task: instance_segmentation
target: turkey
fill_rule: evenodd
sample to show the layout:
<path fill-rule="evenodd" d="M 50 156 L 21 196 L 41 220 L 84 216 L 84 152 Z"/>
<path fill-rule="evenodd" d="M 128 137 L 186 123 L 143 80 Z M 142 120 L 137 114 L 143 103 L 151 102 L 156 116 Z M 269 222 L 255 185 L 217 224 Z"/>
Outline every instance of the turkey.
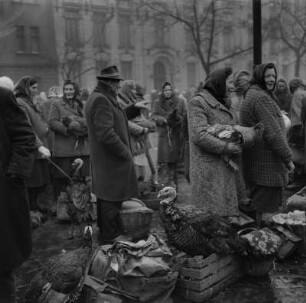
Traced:
<path fill-rule="evenodd" d="M 166 187 L 159 192 L 158 197 L 163 199 L 160 203 L 160 215 L 164 225 L 168 238 L 169 244 L 191 256 L 200 255 L 206 257 L 213 253 L 215 253 L 221 256 L 236 252 L 243 253 L 245 244 L 241 241 L 233 227 L 223 218 L 215 214 L 198 214 L 196 219 L 191 219 L 181 210 L 173 205 L 176 197 L 176 192 L 174 188 L 170 187 Z"/>
<path fill-rule="evenodd" d="M 87 181 L 86 182 L 86 177 L 81 175 L 80 170 L 83 165 L 83 159 L 78 158 L 73 162 L 72 166 L 74 170 L 73 176 L 70 183 L 66 188 L 67 198 L 66 203 L 66 207 L 67 213 L 71 221 L 71 227 L 70 238 L 74 238 L 74 227 L 78 226 L 82 227 L 82 223 L 91 223 L 95 220 L 95 216 L 94 205 L 91 200 L 91 192 L 90 187 Z"/>
<path fill-rule="evenodd" d="M 258 124 L 252 127 L 245 127 L 238 125 L 227 125 L 215 124 L 211 126 L 208 126 L 205 130 L 207 133 L 213 136 L 226 142 L 230 142 L 235 143 L 244 147 L 251 145 L 255 141 L 257 137 L 261 136 L 262 132 L 263 132 L 263 128 Z M 238 171 L 239 169 L 237 156 L 231 155 L 222 154 L 221 156 L 227 166 L 234 170 L 234 171 Z"/>
<path fill-rule="evenodd" d="M 45 263 L 30 283 L 29 287 L 25 296 L 25 303 L 51 302 L 68 303 L 76 302 L 81 293 L 83 287 L 86 270 L 92 256 L 92 235 L 93 231 L 91 226 L 85 226 L 82 242 L 80 247 L 72 251 L 54 256 Z"/>

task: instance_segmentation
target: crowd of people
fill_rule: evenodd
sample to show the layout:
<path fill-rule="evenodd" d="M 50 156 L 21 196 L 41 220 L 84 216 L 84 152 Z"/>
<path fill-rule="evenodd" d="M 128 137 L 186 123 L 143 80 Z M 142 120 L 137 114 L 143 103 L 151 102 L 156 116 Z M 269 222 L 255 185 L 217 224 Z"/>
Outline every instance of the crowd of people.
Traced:
<path fill-rule="evenodd" d="M 65 80 L 62 88 L 58 86 L 51 87 L 47 95 L 43 93 L 39 94 L 37 80 L 30 76 L 24 76 L 15 83 L 7 77 L 0 77 L 0 126 L 1 138 L 0 153 L 1 237 L 8 245 L 1 246 L 0 289 L 0 302 L 9 302 L 13 292 L 13 270 L 27 258 L 31 251 L 31 233 L 29 213 L 34 210 L 52 213 L 58 197 L 68 183 L 73 161 L 77 158 L 83 159 L 82 174 L 91 180 L 91 190 L 97 198 L 97 222 L 100 244 L 112 243 L 121 232 L 119 221 L 119 212 L 123 201 L 139 196 L 139 184 L 148 178 L 148 170 L 152 179 L 164 173 L 166 177 L 165 184 L 177 188 L 178 184 L 177 170 L 179 164 L 184 163 L 185 176 L 192 188 L 191 203 L 208 212 L 215 212 L 222 216 L 231 218 L 239 215 L 239 210 L 248 207 L 255 210 L 257 222 L 260 226 L 263 213 L 276 213 L 282 203 L 282 192 L 294 170 L 301 164 L 294 162 L 294 149 L 303 149 L 306 115 L 306 89 L 301 79 L 295 78 L 287 84 L 286 80 L 277 78 L 277 72 L 273 63 L 257 65 L 253 71 L 241 70 L 234 73 L 231 68 L 222 68 L 212 71 L 197 89 L 193 88 L 186 94 L 178 93 L 173 83 L 165 82 L 158 94 L 152 94 L 151 99 L 146 98 L 143 87 L 131 79 L 122 79 L 116 66 L 110 66 L 102 70 L 97 77 L 97 85 L 90 94 L 87 89 L 81 90 L 75 81 Z M 150 154 L 151 143 L 149 135 L 156 131 L 158 140 L 156 168 Z M 40 204 L 40 195 L 51 189 L 53 196 L 47 208 Z M 235 132 L 240 135 L 231 137 Z"/>

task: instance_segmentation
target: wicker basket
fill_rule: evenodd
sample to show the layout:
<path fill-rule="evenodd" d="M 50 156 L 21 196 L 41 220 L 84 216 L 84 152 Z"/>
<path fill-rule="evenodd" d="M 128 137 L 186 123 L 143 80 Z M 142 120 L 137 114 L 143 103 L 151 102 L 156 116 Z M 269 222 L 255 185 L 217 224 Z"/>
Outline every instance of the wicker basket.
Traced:
<path fill-rule="evenodd" d="M 249 256 L 241 257 L 241 262 L 242 268 L 245 274 L 249 275 L 254 277 L 265 276 L 272 270 L 274 257 L 273 256 L 261 257 Z"/>
<path fill-rule="evenodd" d="M 146 238 L 150 230 L 153 210 L 152 212 L 152 210 L 145 207 L 140 207 L 142 208 L 123 210 L 120 211 L 120 220 L 122 229 L 125 234 L 133 237 L 133 239 L 141 239 Z"/>
<path fill-rule="evenodd" d="M 159 198 L 157 198 L 158 192 L 147 192 L 142 195 L 141 199 L 145 204 L 147 207 L 153 210 L 158 210 L 159 208 L 161 199 Z"/>

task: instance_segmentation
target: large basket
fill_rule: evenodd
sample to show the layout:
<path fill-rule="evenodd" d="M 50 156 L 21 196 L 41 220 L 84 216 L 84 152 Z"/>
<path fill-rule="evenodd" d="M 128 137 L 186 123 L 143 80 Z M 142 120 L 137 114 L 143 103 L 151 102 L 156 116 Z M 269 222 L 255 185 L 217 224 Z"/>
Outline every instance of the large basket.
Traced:
<path fill-rule="evenodd" d="M 241 262 L 242 268 L 245 274 L 249 275 L 254 277 L 265 276 L 272 270 L 274 257 L 273 256 L 263 257 L 259 257 L 248 255 L 250 256 L 245 256 L 241 258 Z"/>
<path fill-rule="evenodd" d="M 146 238 L 150 230 L 152 218 L 152 213 L 154 212 L 150 209 L 145 207 L 140 207 L 142 208 L 133 209 L 121 210 L 120 213 L 120 220 L 123 231 L 126 235 L 131 236 L 135 239 L 141 239 Z"/>
<path fill-rule="evenodd" d="M 159 198 L 157 198 L 158 192 L 146 192 L 142 195 L 141 199 L 145 204 L 147 207 L 153 210 L 158 210 L 159 208 L 161 199 Z"/>

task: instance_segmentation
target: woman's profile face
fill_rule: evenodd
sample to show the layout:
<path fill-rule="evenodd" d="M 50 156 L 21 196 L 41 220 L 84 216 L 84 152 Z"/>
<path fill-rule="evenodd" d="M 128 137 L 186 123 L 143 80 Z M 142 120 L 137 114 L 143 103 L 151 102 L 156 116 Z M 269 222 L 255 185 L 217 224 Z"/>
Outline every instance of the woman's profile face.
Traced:
<path fill-rule="evenodd" d="M 32 97 L 38 94 L 38 84 L 36 83 L 32 84 L 34 85 L 29 86 L 29 90 L 31 94 Z"/>
<path fill-rule="evenodd" d="M 233 75 L 232 73 L 231 75 L 229 75 L 226 79 L 226 96 L 230 96 L 231 92 L 234 90 Z"/>
<path fill-rule="evenodd" d="M 75 93 L 75 89 L 73 85 L 74 84 L 66 84 L 64 87 L 64 95 L 66 99 L 70 100 L 74 98 Z"/>
<path fill-rule="evenodd" d="M 166 85 L 163 90 L 163 91 L 165 98 L 170 98 L 172 95 L 172 89 L 170 85 Z"/>

